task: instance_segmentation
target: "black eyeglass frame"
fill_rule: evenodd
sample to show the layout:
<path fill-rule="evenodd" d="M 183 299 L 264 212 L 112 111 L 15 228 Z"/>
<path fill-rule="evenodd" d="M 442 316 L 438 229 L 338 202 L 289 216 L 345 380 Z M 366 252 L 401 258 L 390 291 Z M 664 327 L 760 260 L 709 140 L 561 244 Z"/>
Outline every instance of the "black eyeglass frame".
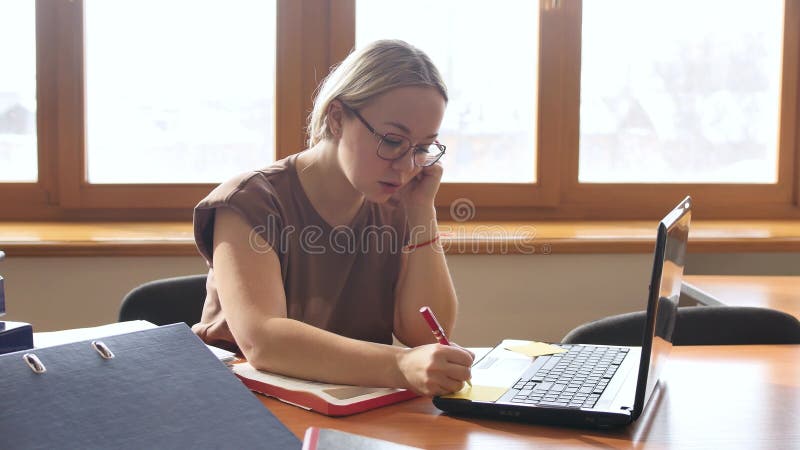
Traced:
<path fill-rule="evenodd" d="M 416 155 L 417 148 L 422 146 L 411 143 L 410 139 L 398 134 L 392 133 L 379 134 L 356 109 L 340 101 L 339 103 L 346 109 L 354 114 L 359 120 L 378 140 L 378 145 L 376 149 L 376 155 L 381 159 L 388 161 L 396 161 L 403 158 L 413 149 Z M 390 140 L 386 136 L 393 136 L 409 142 L 409 147 L 398 156 L 391 158 L 380 155 L 381 145 L 385 142 Z M 435 146 L 440 152 L 433 160 L 424 164 L 419 164 L 416 158 L 412 157 L 413 164 L 418 167 L 428 167 L 439 161 L 446 151 L 446 146 L 437 140 L 430 144 L 425 146 L 426 150 L 431 146 Z"/>

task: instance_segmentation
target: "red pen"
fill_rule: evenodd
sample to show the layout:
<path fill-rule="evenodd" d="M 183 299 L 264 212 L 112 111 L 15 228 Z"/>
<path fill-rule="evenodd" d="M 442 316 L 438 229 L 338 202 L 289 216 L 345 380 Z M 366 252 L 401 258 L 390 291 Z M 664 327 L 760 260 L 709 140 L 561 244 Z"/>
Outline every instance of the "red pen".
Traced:
<path fill-rule="evenodd" d="M 423 306 L 419 311 L 429 326 L 434 336 L 439 344 L 444 345 L 450 346 L 451 345 L 441 325 L 440 325 L 433 312 L 428 306 Z M 466 380 L 467 384 L 472 385 L 471 380 Z"/>
<path fill-rule="evenodd" d="M 423 306 L 420 310 L 420 312 L 426 321 L 438 343 L 440 344 L 449 346 L 450 344 L 445 334 L 443 329 L 436 318 L 431 309 L 427 306 Z"/>

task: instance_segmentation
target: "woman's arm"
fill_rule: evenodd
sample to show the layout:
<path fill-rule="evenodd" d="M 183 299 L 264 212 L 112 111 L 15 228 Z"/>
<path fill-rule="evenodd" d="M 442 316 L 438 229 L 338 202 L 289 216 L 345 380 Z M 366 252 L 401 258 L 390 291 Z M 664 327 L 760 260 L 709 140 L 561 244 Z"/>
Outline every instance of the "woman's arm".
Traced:
<path fill-rule="evenodd" d="M 447 335 L 452 332 L 457 314 L 457 299 L 454 286 L 448 270 L 441 242 L 437 240 L 430 244 L 404 252 L 396 293 L 394 326 L 395 334 L 400 341 L 409 346 L 416 346 L 436 341 L 419 311 L 422 306 L 428 306 L 433 310 Z M 411 236 L 411 244 L 428 242 L 439 235 L 435 214 L 433 207 L 407 211 Z"/>
<path fill-rule="evenodd" d="M 428 306 L 433 310 L 447 335 L 452 332 L 457 312 L 457 300 L 454 286 L 449 273 L 440 241 L 436 241 L 430 244 L 411 249 L 404 253 L 397 285 L 395 289 L 395 304 L 394 329 L 396 337 L 406 345 L 413 346 L 434 342 L 433 336 L 418 310 L 423 306 Z M 438 162 L 433 165 L 421 168 L 402 190 L 399 196 L 405 207 L 408 221 L 411 246 L 424 243 L 440 236 L 434 205 L 434 201 L 443 173 L 443 166 Z"/>
<path fill-rule="evenodd" d="M 408 349 L 351 339 L 287 318 L 286 301 L 279 261 L 276 254 L 262 238 L 254 233 L 239 215 L 225 207 L 216 211 L 213 257 L 215 278 L 223 311 L 234 338 L 247 359 L 256 368 L 297 377 L 334 383 L 409 388 L 424 395 L 434 395 L 455 391 L 461 388 L 461 381 L 468 379 L 471 358 L 461 349 L 437 345 Z"/>

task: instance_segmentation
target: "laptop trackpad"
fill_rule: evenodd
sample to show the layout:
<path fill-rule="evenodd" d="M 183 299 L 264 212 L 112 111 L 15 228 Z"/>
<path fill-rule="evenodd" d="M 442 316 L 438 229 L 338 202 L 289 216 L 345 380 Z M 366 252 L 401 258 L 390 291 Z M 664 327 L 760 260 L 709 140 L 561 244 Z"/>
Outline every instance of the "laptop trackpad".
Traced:
<path fill-rule="evenodd" d="M 477 385 L 503 387 L 512 387 L 520 378 L 531 366 L 534 361 L 533 358 L 510 351 L 504 349 L 504 344 L 496 347 L 473 367 L 472 372 L 472 379 L 473 385 Z M 505 344 L 510 341 L 504 341 Z"/>
<path fill-rule="evenodd" d="M 481 370 L 491 370 L 509 372 L 511 371 L 516 372 L 523 372 L 531 363 L 530 359 L 525 360 L 517 359 L 505 359 L 490 356 L 481 361 L 481 363 L 474 369 Z"/>

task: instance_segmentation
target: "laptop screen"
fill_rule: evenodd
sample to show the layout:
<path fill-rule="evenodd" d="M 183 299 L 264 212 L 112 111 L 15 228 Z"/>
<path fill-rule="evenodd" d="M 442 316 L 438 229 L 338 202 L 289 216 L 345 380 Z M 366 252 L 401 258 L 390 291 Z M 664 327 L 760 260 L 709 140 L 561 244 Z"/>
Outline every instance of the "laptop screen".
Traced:
<path fill-rule="evenodd" d="M 654 267 L 651 280 L 648 302 L 647 321 L 645 329 L 634 410 L 634 418 L 641 414 L 643 406 L 652 394 L 672 347 L 673 333 L 675 328 L 677 309 L 681 288 L 691 216 L 691 200 L 688 196 L 660 222 L 656 242 Z"/>

